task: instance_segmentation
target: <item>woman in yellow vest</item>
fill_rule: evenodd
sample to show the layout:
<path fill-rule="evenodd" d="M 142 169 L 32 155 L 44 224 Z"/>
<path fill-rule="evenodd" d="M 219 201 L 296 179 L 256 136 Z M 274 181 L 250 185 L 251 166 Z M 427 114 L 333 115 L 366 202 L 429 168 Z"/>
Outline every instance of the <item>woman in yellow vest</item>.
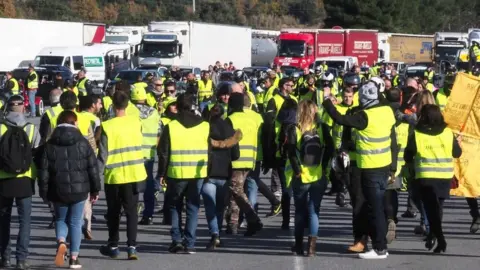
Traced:
<path fill-rule="evenodd" d="M 438 243 L 433 252 L 438 253 L 445 252 L 447 244 L 444 236 L 442 227 L 443 209 L 444 201 L 449 198 L 451 180 L 454 176 L 454 167 L 453 158 L 460 158 L 462 151 L 459 142 L 445 122 L 439 107 L 435 105 L 428 104 L 423 107 L 420 113 L 420 117 L 413 134 L 409 136 L 405 153 L 405 161 L 408 163 L 414 163 L 415 171 L 415 180 L 419 184 L 422 200 L 430 226 L 430 231 L 426 240 L 425 247 L 430 250 L 434 248 L 436 242 Z"/>
<path fill-rule="evenodd" d="M 311 100 L 306 100 L 299 103 L 297 111 L 297 126 L 293 125 L 286 129 L 286 143 L 283 151 L 287 152 L 288 159 L 286 164 L 285 171 L 286 181 L 287 187 L 292 187 L 295 207 L 295 244 L 292 248 L 292 252 L 298 255 L 303 255 L 303 239 L 305 226 L 308 221 L 309 231 L 307 249 L 307 257 L 315 256 L 316 239 L 318 234 L 320 205 L 326 188 L 328 183 L 326 179 L 323 175 L 322 160 L 324 152 L 325 143 L 321 126 L 317 126 L 316 121 L 317 106 Z"/>

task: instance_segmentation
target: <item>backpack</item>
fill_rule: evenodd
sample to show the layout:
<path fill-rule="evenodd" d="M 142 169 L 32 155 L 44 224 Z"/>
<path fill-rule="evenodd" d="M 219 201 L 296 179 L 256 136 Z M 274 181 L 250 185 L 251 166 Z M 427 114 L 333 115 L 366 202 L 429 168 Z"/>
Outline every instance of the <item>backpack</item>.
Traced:
<path fill-rule="evenodd" d="M 291 128 L 295 132 L 296 126 L 297 125 L 289 123 L 287 124 L 282 124 L 280 130 L 278 140 L 279 144 L 277 147 L 280 153 L 281 158 L 283 159 L 287 159 L 288 157 L 288 150 L 286 146 L 287 146 L 288 140 L 288 134 Z"/>
<path fill-rule="evenodd" d="M 300 143 L 299 156 L 302 165 L 307 166 L 316 166 L 321 165 L 323 157 L 324 150 L 324 146 L 321 141 L 320 137 L 318 134 L 316 129 L 305 132 L 302 136 Z"/>
<path fill-rule="evenodd" d="M 5 172 L 11 174 L 22 174 L 26 172 L 30 169 L 32 161 L 32 146 L 27 134 L 24 130 L 24 128 L 26 125 L 22 127 L 3 125 L 3 127 L 7 127 L 6 132 L 1 136 L 0 143 L 0 169 Z"/>

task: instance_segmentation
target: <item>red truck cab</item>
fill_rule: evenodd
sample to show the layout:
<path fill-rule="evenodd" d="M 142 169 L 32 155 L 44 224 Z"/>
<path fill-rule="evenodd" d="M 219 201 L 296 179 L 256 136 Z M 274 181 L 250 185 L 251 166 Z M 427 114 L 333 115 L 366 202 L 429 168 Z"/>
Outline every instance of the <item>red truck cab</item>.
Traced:
<path fill-rule="evenodd" d="M 279 36 L 279 45 L 278 54 L 274 60 L 274 64 L 278 66 L 293 66 L 302 69 L 309 66 L 310 64 L 314 62 L 315 58 L 313 47 L 315 42 L 315 33 L 284 32 L 282 32 Z"/>

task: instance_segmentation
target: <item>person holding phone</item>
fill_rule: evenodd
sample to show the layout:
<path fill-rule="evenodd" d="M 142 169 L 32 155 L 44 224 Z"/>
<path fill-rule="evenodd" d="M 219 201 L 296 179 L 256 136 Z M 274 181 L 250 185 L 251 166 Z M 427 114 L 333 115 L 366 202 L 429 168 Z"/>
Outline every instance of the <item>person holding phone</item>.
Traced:
<path fill-rule="evenodd" d="M 55 262 L 56 266 L 62 266 L 67 251 L 66 238 L 70 235 L 70 269 L 76 269 L 82 268 L 78 258 L 82 235 L 82 227 L 84 206 L 87 200 L 94 202 L 98 200 L 98 194 L 100 190 L 100 177 L 96 157 L 93 149 L 78 129 L 78 121 L 76 113 L 69 111 L 62 111 L 58 117 L 57 126 L 44 147 L 39 170 L 39 192 L 42 199 L 53 203 L 56 218 L 55 225 L 56 236 L 58 244 Z"/>

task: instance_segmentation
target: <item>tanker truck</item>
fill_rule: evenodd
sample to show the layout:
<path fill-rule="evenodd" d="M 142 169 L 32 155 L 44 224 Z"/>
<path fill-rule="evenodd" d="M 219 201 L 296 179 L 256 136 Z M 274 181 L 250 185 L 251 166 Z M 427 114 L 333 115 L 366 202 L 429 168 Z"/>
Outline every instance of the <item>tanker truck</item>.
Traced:
<path fill-rule="evenodd" d="M 273 63 L 278 50 L 277 43 L 280 31 L 260 30 L 252 29 L 252 66 L 266 66 L 270 67 Z"/>

